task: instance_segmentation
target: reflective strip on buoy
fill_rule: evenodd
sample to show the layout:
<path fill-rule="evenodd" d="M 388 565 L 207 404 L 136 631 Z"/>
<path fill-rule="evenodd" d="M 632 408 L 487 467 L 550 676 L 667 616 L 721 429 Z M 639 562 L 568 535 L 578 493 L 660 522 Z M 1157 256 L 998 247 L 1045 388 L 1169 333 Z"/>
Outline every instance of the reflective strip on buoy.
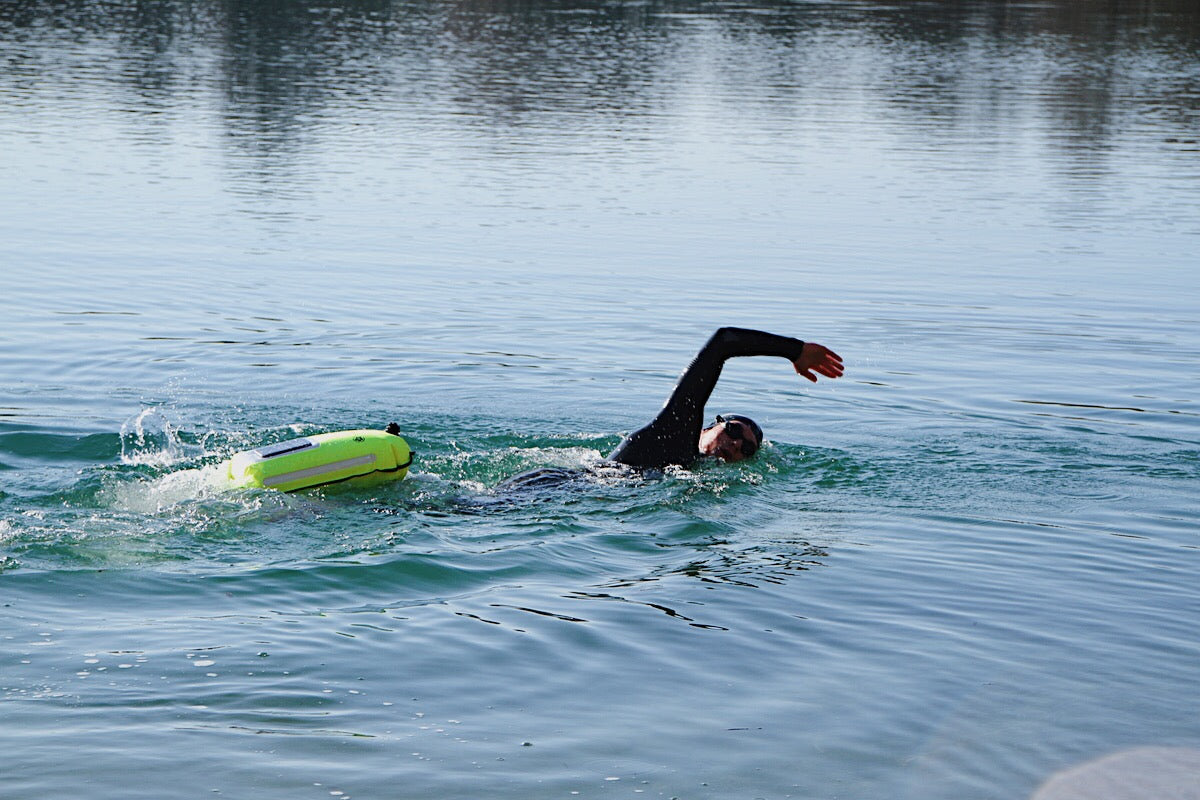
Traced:
<path fill-rule="evenodd" d="M 374 463 L 376 459 L 374 453 L 362 456 L 343 460 L 306 469 L 298 470 L 265 478 L 262 482 L 263 487 L 270 487 L 290 482 L 328 474 L 357 466 Z"/>

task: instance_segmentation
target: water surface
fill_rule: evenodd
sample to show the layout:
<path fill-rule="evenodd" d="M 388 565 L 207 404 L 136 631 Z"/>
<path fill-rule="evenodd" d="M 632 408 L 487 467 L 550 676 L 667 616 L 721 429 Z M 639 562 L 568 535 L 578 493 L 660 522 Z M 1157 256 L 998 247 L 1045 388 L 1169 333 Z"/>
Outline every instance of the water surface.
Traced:
<path fill-rule="evenodd" d="M 1196 267 L 1200 223 L 1200 15 L 1184 1 L 1129 9 L 1054 3 L 197 2 L 144 5 L 11 2 L 0 8 L 0 323 L 0 766 L 12 796 L 502 797 L 1028 798 L 1056 772 L 1118 752 L 1192 753 L 1199 746 L 1197 537 L 1200 448 Z M 626 433 L 650 419 L 701 342 L 726 323 L 826 342 L 847 357 L 848 376 L 812 387 L 769 358 L 729 363 L 710 408 L 753 414 L 771 441 L 755 461 L 644 478 L 601 471 L 562 490 L 509 496 L 494 487 L 524 468 L 594 466 Z M 239 449 L 320 431 L 395 422 L 419 454 L 409 480 L 373 490 L 212 494 L 195 472 Z"/>

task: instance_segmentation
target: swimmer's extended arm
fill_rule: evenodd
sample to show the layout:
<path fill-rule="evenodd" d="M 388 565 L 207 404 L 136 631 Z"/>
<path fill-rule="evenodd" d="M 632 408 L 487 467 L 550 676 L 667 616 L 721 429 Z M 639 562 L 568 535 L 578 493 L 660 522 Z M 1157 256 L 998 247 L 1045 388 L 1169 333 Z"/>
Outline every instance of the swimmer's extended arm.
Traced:
<path fill-rule="evenodd" d="M 797 372 L 811 381 L 817 381 L 815 372 L 832 378 L 841 375 L 841 360 L 831 351 L 817 344 L 755 330 L 725 327 L 714 334 L 683 373 L 666 404 L 654 420 L 625 439 L 610 456 L 611 460 L 637 467 L 660 468 L 673 464 L 688 465 L 697 458 L 699 434 L 703 426 L 705 405 L 716 385 L 724 363 L 728 358 L 743 356 L 780 356 L 792 361 Z"/>

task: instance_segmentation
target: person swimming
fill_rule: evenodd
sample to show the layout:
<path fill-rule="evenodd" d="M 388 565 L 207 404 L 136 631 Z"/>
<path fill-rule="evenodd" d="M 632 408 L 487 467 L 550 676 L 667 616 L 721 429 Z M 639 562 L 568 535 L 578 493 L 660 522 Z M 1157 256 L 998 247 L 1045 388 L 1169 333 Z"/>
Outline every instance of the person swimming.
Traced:
<path fill-rule="evenodd" d="M 761 331 L 723 326 L 715 332 L 684 371 L 662 409 L 651 422 L 625 437 L 606 460 L 639 469 L 661 469 L 671 466 L 687 467 L 703 456 L 715 457 L 726 462 L 737 462 L 753 456 L 764 441 L 762 428 L 749 417 L 735 414 L 718 415 L 712 424 L 704 427 L 704 409 L 716 385 L 725 362 L 731 357 L 776 356 L 788 359 L 797 373 L 815 383 L 819 375 L 832 379 L 843 376 L 844 369 L 841 357 L 823 345 Z M 547 486 L 569 479 L 575 473 L 561 469 L 542 469 L 509 478 L 497 488 L 530 488 Z"/>
<path fill-rule="evenodd" d="M 714 456 L 728 462 L 737 462 L 754 455 L 762 444 L 763 430 L 748 417 L 730 414 L 718 416 L 712 425 L 703 427 L 705 406 L 715 388 L 725 362 L 730 358 L 750 356 L 775 356 L 787 358 L 798 374 L 815 383 L 819 374 L 832 379 L 840 377 L 844 370 L 841 357 L 829 349 L 816 343 L 749 329 L 722 327 L 714 333 L 685 370 L 659 414 L 648 424 L 627 436 L 609 456 L 609 460 L 639 468 L 662 468 L 673 465 L 688 467 L 700 456 Z"/>

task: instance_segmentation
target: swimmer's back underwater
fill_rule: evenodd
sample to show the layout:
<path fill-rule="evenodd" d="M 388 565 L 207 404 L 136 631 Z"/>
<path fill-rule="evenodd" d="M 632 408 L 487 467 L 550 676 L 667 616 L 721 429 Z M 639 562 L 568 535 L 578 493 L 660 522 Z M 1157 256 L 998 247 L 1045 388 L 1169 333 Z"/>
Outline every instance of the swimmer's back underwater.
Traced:
<path fill-rule="evenodd" d="M 584 479 L 588 474 L 586 470 L 554 467 L 547 467 L 532 470 L 513 476 L 502 481 L 495 487 L 495 492 L 502 493 L 533 490 L 556 487 Z"/>

